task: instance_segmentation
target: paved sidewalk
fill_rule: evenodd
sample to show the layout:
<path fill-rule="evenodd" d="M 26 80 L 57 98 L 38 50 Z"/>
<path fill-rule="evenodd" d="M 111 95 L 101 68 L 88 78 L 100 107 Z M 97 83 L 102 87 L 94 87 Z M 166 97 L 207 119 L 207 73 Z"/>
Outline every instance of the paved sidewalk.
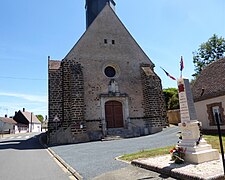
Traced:
<path fill-rule="evenodd" d="M 93 180 L 160 180 L 164 179 L 169 180 L 177 180 L 166 175 L 161 174 L 156 172 L 151 171 L 141 168 L 136 167 L 131 165 L 128 165 L 127 167 L 111 172 L 106 173 L 92 179 Z"/>
<path fill-rule="evenodd" d="M 146 169 L 155 171 L 166 175 L 170 175 L 170 176 L 178 179 L 187 180 L 224 180 L 225 178 L 223 174 L 223 168 L 222 159 L 203 163 L 199 164 L 188 164 L 190 163 L 176 164 L 172 162 L 174 161 L 170 161 L 171 157 L 170 155 L 164 155 L 166 156 L 161 156 L 152 158 L 142 159 L 132 161 L 132 164 Z"/>

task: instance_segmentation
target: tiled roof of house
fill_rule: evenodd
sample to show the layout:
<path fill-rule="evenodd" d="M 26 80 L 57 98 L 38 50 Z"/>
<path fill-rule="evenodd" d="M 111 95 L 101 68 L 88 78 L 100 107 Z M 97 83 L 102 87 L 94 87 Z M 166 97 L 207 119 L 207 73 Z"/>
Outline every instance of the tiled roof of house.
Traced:
<path fill-rule="evenodd" d="M 17 124 L 17 122 L 11 118 L 4 117 L 0 117 L 0 121 L 11 124 Z"/>
<path fill-rule="evenodd" d="M 55 70 L 59 69 L 61 65 L 61 61 L 57 60 L 50 60 L 49 59 L 48 64 L 50 70 Z"/>
<path fill-rule="evenodd" d="M 31 122 L 31 112 L 24 111 L 26 112 L 21 111 L 21 112 L 28 121 Z M 32 123 L 36 123 L 41 124 L 41 123 L 38 119 L 33 113 L 32 116 Z"/>
<path fill-rule="evenodd" d="M 193 97 L 195 102 L 211 98 L 216 97 L 223 95 L 225 95 L 225 57 L 214 62 L 209 65 L 204 69 L 203 69 L 193 85 L 192 89 Z"/>

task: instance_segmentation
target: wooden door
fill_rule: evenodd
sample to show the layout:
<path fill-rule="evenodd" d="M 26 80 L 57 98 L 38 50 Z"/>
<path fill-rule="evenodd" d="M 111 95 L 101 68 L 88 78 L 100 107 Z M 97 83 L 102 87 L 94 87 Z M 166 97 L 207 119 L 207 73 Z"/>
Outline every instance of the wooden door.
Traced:
<path fill-rule="evenodd" d="M 107 128 L 118 128 L 123 127 L 123 117 L 122 104 L 120 102 L 116 101 L 109 101 L 105 103 L 105 114 L 107 126 Z"/>

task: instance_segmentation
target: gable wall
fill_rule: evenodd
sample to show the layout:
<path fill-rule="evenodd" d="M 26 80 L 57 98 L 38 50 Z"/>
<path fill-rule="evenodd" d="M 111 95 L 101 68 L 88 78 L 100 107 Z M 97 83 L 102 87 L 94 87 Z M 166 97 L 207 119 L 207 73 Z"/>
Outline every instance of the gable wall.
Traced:
<path fill-rule="evenodd" d="M 29 124 L 29 122 L 24 116 L 21 112 L 22 111 L 18 111 L 14 117 L 12 118 L 18 123 L 25 124 Z"/>
<path fill-rule="evenodd" d="M 120 101 L 123 105 L 124 121 L 125 127 L 134 132 L 138 132 L 137 135 L 147 134 L 159 131 L 164 124 L 164 109 L 163 105 L 161 81 L 159 77 L 153 72 L 154 65 L 139 46 L 126 29 L 109 6 L 107 5 L 77 43 L 63 60 L 57 70 L 55 69 L 49 70 L 49 124 L 49 128 L 55 128 L 52 122 L 56 113 L 62 122 L 56 131 L 55 135 L 50 136 L 49 142 L 68 142 L 82 142 L 92 140 L 101 139 L 102 134 L 105 136 L 104 103 L 110 100 Z M 108 65 L 114 67 L 117 72 L 114 78 L 119 88 L 119 94 L 109 94 L 109 83 L 111 79 L 104 74 L 104 70 Z M 141 68 L 143 65 L 151 70 L 151 76 L 147 77 Z"/>
<path fill-rule="evenodd" d="M 119 76 L 115 78 L 119 86 L 120 93 L 127 93 L 130 98 L 128 103 L 131 104 L 129 111 L 131 117 L 141 117 L 144 115 L 143 102 L 143 93 L 141 81 L 140 64 L 144 63 L 148 64 L 152 67 L 153 65 L 149 59 L 118 19 L 110 8 L 111 7 L 106 7 L 96 19 L 70 53 L 66 56 L 65 60 L 73 60 L 80 63 L 83 67 L 84 83 L 84 88 L 85 90 L 84 95 L 85 99 L 84 99 L 86 107 L 85 119 L 101 119 L 101 107 L 99 99 L 99 94 L 108 92 L 108 86 L 110 79 L 104 75 L 104 67 L 109 64 L 118 66 Z M 104 43 L 104 39 L 107 39 L 107 44 Z M 116 44 L 111 44 L 113 39 Z"/>

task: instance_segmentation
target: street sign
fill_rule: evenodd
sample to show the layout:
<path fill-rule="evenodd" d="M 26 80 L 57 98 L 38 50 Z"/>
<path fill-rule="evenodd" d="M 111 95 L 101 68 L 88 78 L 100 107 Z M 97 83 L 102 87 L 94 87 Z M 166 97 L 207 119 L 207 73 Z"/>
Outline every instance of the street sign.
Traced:
<path fill-rule="evenodd" d="M 56 114 L 53 120 L 53 122 L 59 122 L 60 120 Z"/>

